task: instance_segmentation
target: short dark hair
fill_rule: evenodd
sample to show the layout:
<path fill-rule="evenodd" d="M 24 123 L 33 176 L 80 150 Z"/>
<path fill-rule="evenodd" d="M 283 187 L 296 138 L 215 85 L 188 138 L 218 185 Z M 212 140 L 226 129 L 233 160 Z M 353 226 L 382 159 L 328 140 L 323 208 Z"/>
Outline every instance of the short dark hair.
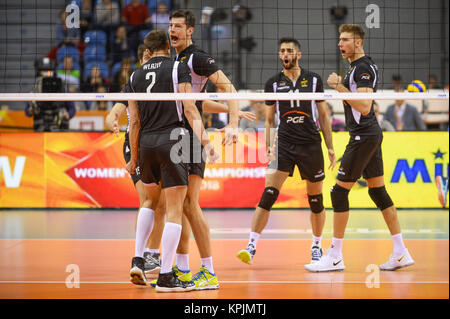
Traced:
<path fill-rule="evenodd" d="M 181 18 L 179 17 L 185 18 L 185 22 L 188 28 L 189 27 L 195 27 L 196 19 L 194 13 L 190 10 L 185 10 L 181 9 L 175 11 L 170 15 L 170 19 L 175 18 Z"/>
<path fill-rule="evenodd" d="M 355 24 L 344 24 L 339 27 L 339 33 L 347 32 L 352 33 L 357 36 L 362 40 L 364 41 L 365 36 L 365 32 L 363 28 L 359 25 Z"/>
<path fill-rule="evenodd" d="M 301 46 L 298 40 L 294 38 L 286 37 L 284 37 L 279 40 L 279 46 L 284 43 L 294 43 L 299 52 L 301 47 Z"/>
<path fill-rule="evenodd" d="M 144 40 L 144 44 L 146 48 L 150 50 L 152 53 L 157 51 L 166 49 L 167 46 L 169 42 L 167 35 L 164 30 L 157 29 L 150 32 L 145 36 Z"/>

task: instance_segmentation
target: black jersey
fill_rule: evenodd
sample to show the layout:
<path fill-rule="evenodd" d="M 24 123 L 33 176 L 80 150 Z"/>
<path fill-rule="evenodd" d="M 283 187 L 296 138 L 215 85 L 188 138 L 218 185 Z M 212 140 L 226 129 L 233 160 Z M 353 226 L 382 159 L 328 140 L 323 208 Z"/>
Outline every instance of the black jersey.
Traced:
<path fill-rule="evenodd" d="M 265 101 L 266 105 L 271 105 L 276 104 L 276 109 L 279 121 L 277 129 L 279 138 L 289 143 L 296 144 L 305 144 L 322 141 L 316 121 L 317 108 L 316 101 L 306 100 L 281 100 L 279 101 Z M 323 84 L 321 78 L 318 74 L 309 71 L 302 68 L 301 73 L 297 81 L 293 82 L 282 72 L 274 76 L 267 81 L 265 87 L 265 92 L 272 93 L 291 93 L 306 92 L 310 93 L 323 92 Z"/>
<path fill-rule="evenodd" d="M 190 45 L 176 56 L 176 60 L 186 64 L 188 66 L 191 73 L 192 85 L 192 92 L 197 93 L 204 92 L 206 83 L 208 81 L 208 77 L 218 71 L 219 69 L 214 59 L 209 55 L 194 45 Z M 201 115 L 202 113 L 201 101 L 197 101 L 196 105 Z M 190 130 L 189 123 L 185 122 Z"/>
<path fill-rule="evenodd" d="M 178 83 L 191 83 L 190 73 L 186 65 L 173 61 L 166 57 L 156 57 L 149 60 L 131 75 L 129 83 L 132 92 L 141 93 L 169 93 L 171 92 L 178 93 Z M 141 126 L 141 133 L 155 133 L 170 130 L 168 129 L 184 126 L 183 115 L 183 107 L 181 101 L 138 101 Z"/>
<path fill-rule="evenodd" d="M 365 56 L 352 62 L 344 79 L 344 86 L 352 92 L 357 92 L 357 89 L 363 87 L 372 88 L 375 93 L 377 89 L 378 69 L 377 67 L 369 56 Z M 348 102 L 343 100 L 347 130 L 348 129 L 351 136 L 360 135 L 375 135 L 380 134 L 382 128 L 380 128 L 374 112 L 373 102 L 369 113 L 365 117 L 358 111 L 352 108 Z"/>

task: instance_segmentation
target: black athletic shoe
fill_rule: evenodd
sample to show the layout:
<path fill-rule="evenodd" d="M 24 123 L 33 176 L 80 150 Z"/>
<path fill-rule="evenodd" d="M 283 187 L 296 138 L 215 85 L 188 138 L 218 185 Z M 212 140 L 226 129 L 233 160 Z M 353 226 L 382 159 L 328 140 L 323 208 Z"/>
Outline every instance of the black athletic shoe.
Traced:
<path fill-rule="evenodd" d="M 173 271 L 164 274 L 160 273 L 156 285 L 156 292 L 185 292 L 194 290 L 196 284 L 192 281 L 182 281 L 178 279 L 176 273 Z"/>
<path fill-rule="evenodd" d="M 132 266 L 130 272 L 130 280 L 133 284 L 138 285 L 147 285 L 147 280 L 146 278 L 144 269 L 145 259 L 141 257 L 133 257 L 132 262 Z"/>
<path fill-rule="evenodd" d="M 144 252 L 144 256 L 145 262 L 144 269 L 146 274 L 150 273 L 154 273 L 158 271 L 160 268 L 160 254 L 158 253 L 153 254 L 149 252 Z"/>

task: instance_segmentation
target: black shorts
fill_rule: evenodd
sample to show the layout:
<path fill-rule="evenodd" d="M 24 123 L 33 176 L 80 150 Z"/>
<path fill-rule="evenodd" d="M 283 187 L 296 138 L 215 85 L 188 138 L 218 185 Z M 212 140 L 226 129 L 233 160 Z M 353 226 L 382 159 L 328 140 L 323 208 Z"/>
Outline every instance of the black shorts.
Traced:
<path fill-rule="evenodd" d="M 379 134 L 380 135 L 362 136 L 351 136 L 341 161 L 341 165 L 338 172 L 337 179 L 343 182 L 356 182 L 362 175 L 364 179 L 372 178 L 384 175 L 381 146 L 383 135 Z"/>
<path fill-rule="evenodd" d="M 140 175 L 141 179 L 144 184 L 161 183 L 161 187 L 164 188 L 179 186 L 184 186 L 188 185 L 188 168 L 182 157 L 182 149 L 178 140 L 170 140 L 170 134 L 143 134 L 140 139 L 140 148 L 139 157 Z"/>
<path fill-rule="evenodd" d="M 126 139 L 123 145 L 123 154 L 125 161 L 125 163 L 128 163 L 130 161 L 131 157 L 131 153 L 129 145 L 129 141 Z M 140 179 L 139 172 L 139 165 L 136 169 L 136 173 L 135 174 L 131 174 L 131 178 L 135 186 Z"/>
<path fill-rule="evenodd" d="M 275 169 L 280 171 L 289 172 L 289 176 L 292 176 L 296 164 L 297 165 L 302 179 L 314 182 L 322 181 L 325 177 L 324 168 L 324 162 L 322 150 L 320 142 L 316 143 L 306 144 L 301 145 L 285 143 L 278 140 L 276 148 L 276 155 L 277 159 L 269 163 L 268 168 Z"/>

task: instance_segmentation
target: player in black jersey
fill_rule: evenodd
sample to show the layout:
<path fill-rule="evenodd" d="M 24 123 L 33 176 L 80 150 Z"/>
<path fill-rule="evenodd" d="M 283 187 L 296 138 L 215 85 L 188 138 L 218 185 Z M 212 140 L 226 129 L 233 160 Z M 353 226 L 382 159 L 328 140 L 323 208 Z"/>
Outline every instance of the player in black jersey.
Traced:
<path fill-rule="evenodd" d="M 129 136 L 130 140 L 131 158 L 127 165 L 127 169 L 131 174 L 135 172 L 139 159 L 140 175 L 141 179 L 146 188 L 147 196 L 143 206 L 153 211 L 157 205 L 161 188 L 165 194 L 165 207 L 167 218 L 162 237 L 162 250 L 161 269 L 155 289 L 160 292 L 187 291 L 194 289 L 195 285 L 192 281 L 181 282 L 172 270 L 172 263 L 181 233 L 181 222 L 184 200 L 186 196 L 188 180 L 188 173 L 183 154 L 185 147 L 182 137 L 187 133 L 184 124 L 183 113 L 191 125 L 195 121 L 201 121 L 200 115 L 193 101 L 189 100 L 183 101 L 183 105 L 178 101 L 133 101 L 129 100 L 130 122 Z M 154 30 L 145 36 L 144 43 L 151 54 L 151 59 L 132 74 L 128 84 L 132 92 L 141 93 L 165 93 L 170 92 L 191 93 L 191 78 L 188 68 L 181 63 L 170 60 L 170 50 L 169 41 L 164 31 L 160 30 Z M 134 283 L 139 284 L 147 284 L 144 272 L 144 260 L 142 256 L 135 256 L 132 261 L 132 268 L 129 273 Z M 200 124 L 198 135 L 201 144 L 205 147 L 207 156 L 213 161 L 218 158 L 202 124 Z"/>
<path fill-rule="evenodd" d="M 247 248 L 239 251 L 237 257 L 242 261 L 248 264 L 252 264 L 257 242 L 268 221 L 271 208 L 276 201 L 283 184 L 288 176 L 292 176 L 295 166 L 299 168 L 302 179 L 306 180 L 306 186 L 311 213 L 310 218 L 313 231 L 313 243 L 311 247 L 312 258 L 311 263 L 317 262 L 322 255 L 321 244 L 322 233 L 325 220 L 325 210 L 323 204 L 322 187 L 325 176 L 323 155 L 321 147 L 321 139 L 317 125 L 316 113 L 328 150 L 328 154 L 330 161 L 330 168 L 334 167 L 336 160 L 333 148 L 331 124 L 327 111 L 327 107 L 324 101 L 293 101 L 266 101 L 267 108 L 265 125 L 266 139 L 266 151 L 270 162 L 266 173 L 265 188 L 260 201 L 254 213 L 249 241 Z M 283 70 L 268 80 L 265 87 L 265 92 L 276 93 L 304 92 L 306 93 L 323 92 L 323 85 L 320 76 L 299 66 L 298 61 L 301 57 L 300 44 L 295 38 L 282 38 L 279 42 L 279 57 L 283 66 Z M 277 136 L 275 144 L 274 115 L 277 111 L 279 122 L 277 129 Z"/>
<path fill-rule="evenodd" d="M 142 249 L 145 262 L 144 270 L 146 274 L 157 272 L 160 268 L 160 253 L 159 249 L 164 225 L 164 194 L 162 191 L 157 206 L 154 213 L 154 221 L 150 236 L 149 234 L 150 230 L 145 225 L 150 219 L 144 217 L 138 220 L 136 230 L 140 230 L 136 233 L 135 252 L 135 256 L 142 256 Z M 106 126 L 118 136 L 119 132 L 119 120 L 122 115 L 126 113 L 129 120 L 128 101 L 116 102 L 104 121 Z M 138 194 L 139 200 L 139 207 L 141 207 L 145 200 L 146 192 L 138 173 L 138 167 L 135 174 L 131 174 L 132 180 Z M 141 44 L 138 48 L 138 58 L 141 65 L 145 64 L 150 58 L 149 54 L 149 50 L 146 49 L 145 45 Z M 129 162 L 131 157 L 128 132 L 129 126 L 128 124 L 123 147 L 123 152 L 125 163 Z M 127 84 L 122 90 L 123 93 L 129 93 L 129 87 Z M 145 208 L 141 213 L 143 215 L 149 214 Z M 147 244 L 144 248 L 144 246 L 147 240 Z"/>
<path fill-rule="evenodd" d="M 188 280 L 192 278 L 189 265 L 189 254 L 190 223 L 200 254 L 202 267 L 194 277 L 197 290 L 210 289 L 217 289 L 219 285 L 213 266 L 210 238 L 209 226 L 198 203 L 200 190 L 204 176 L 205 164 L 201 156 L 202 150 L 196 137 L 192 132 L 192 127 L 188 127 L 191 138 L 191 157 L 189 165 L 189 182 L 186 200 L 184 204 L 184 215 L 189 220 L 189 224 L 183 220 L 183 231 L 177 251 L 176 265 L 174 269 L 182 280 Z M 203 92 L 208 79 L 222 92 L 237 92 L 229 80 L 217 66 L 213 58 L 195 46 L 192 41 L 195 24 L 195 16 L 190 10 L 179 10 L 171 13 L 169 29 L 170 43 L 177 53 L 176 60 L 189 68 L 192 79 L 192 92 Z M 228 106 L 212 101 L 206 101 L 202 103 L 200 101 L 196 103 L 199 112 L 224 112 L 228 111 L 230 119 L 229 125 L 225 128 L 225 135 L 224 144 L 229 144 L 237 141 L 238 132 L 239 110 L 237 101 L 229 101 Z"/>
<path fill-rule="evenodd" d="M 331 198 L 334 211 L 334 233 L 331 247 L 317 264 L 309 265 L 306 269 L 316 272 L 345 270 L 342 254 L 342 245 L 349 214 L 349 206 L 348 195 L 355 182 L 362 176 L 366 179 L 369 189 L 369 195 L 376 205 L 381 211 L 392 236 L 394 246 L 392 254 L 388 262 L 380 266 L 380 270 L 394 270 L 415 264 L 404 244 L 395 207 L 385 188 L 381 145 L 383 136 L 375 115 L 372 98 L 365 100 L 352 100 L 344 101 L 346 124 L 350 134 L 350 139 L 343 156 L 336 183 L 331 190 Z M 363 45 L 365 32 L 359 25 L 345 24 L 339 27 L 340 36 L 338 45 L 343 58 L 349 60 L 350 66 L 342 84 L 342 78 L 333 72 L 326 81 L 330 87 L 342 93 L 355 92 L 366 93 L 377 92 L 378 68 L 370 57 L 365 55 Z"/>

